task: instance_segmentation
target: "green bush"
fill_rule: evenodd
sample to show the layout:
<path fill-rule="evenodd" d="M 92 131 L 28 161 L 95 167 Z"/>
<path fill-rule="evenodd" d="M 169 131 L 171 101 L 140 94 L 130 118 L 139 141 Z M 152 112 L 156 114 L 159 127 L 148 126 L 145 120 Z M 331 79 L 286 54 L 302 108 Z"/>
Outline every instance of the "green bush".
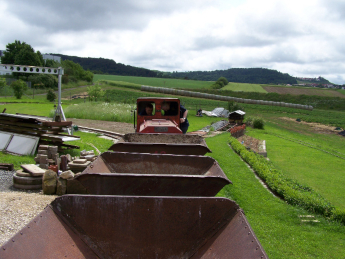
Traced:
<path fill-rule="evenodd" d="M 247 127 L 248 126 L 253 126 L 253 118 L 251 117 L 246 117 L 244 121 Z"/>
<path fill-rule="evenodd" d="M 6 86 L 6 79 L 4 78 L 0 78 L 0 90 Z"/>
<path fill-rule="evenodd" d="M 53 75 L 44 74 L 40 74 L 38 75 L 32 75 L 28 77 L 28 81 L 31 81 L 32 85 L 37 86 L 39 86 L 35 88 L 47 88 L 56 89 L 58 86 L 58 81 L 57 77 Z"/>
<path fill-rule="evenodd" d="M 305 185 L 301 185 L 296 181 L 285 177 L 282 171 L 278 170 L 274 167 L 273 163 L 267 160 L 263 157 L 247 150 L 237 139 L 230 137 L 229 141 L 234 151 L 240 155 L 244 161 L 248 163 L 258 175 L 267 185 L 272 192 L 283 199 L 289 204 L 299 206 L 309 211 L 320 214 L 324 216 L 343 223 L 345 225 L 345 211 L 334 207 L 330 202 L 317 193 L 311 188 Z"/>
<path fill-rule="evenodd" d="M 253 128 L 260 129 L 264 129 L 264 120 L 261 118 L 254 118 L 253 121 Z"/>
<path fill-rule="evenodd" d="M 216 81 L 221 82 L 223 82 L 224 87 L 225 86 L 229 83 L 227 79 L 225 77 L 221 77 Z"/>
<path fill-rule="evenodd" d="M 22 95 L 24 94 L 27 89 L 27 84 L 22 80 L 17 80 L 11 83 L 11 87 L 13 88 L 14 94 L 15 95 L 17 99 L 21 99 Z"/>
<path fill-rule="evenodd" d="M 228 101 L 228 106 L 227 108 L 230 112 L 238 110 L 240 110 L 244 111 L 244 108 L 240 105 L 239 104 L 232 101 L 230 101 L 229 103 Z"/>
<path fill-rule="evenodd" d="M 335 208 L 332 212 L 331 218 L 334 220 L 338 221 L 344 224 L 345 224 L 345 210 L 343 209 Z"/>
<path fill-rule="evenodd" d="M 51 102 L 52 102 L 56 99 L 56 95 L 54 91 L 52 89 L 48 89 L 50 90 L 47 92 L 47 100 Z"/>
<path fill-rule="evenodd" d="M 220 77 L 214 84 L 212 84 L 210 88 L 213 89 L 220 89 L 224 87 L 224 86 L 228 84 L 228 80 L 224 77 Z"/>
<path fill-rule="evenodd" d="M 220 89 L 225 86 L 224 85 L 222 82 L 217 82 L 212 85 L 211 86 L 212 89 Z"/>

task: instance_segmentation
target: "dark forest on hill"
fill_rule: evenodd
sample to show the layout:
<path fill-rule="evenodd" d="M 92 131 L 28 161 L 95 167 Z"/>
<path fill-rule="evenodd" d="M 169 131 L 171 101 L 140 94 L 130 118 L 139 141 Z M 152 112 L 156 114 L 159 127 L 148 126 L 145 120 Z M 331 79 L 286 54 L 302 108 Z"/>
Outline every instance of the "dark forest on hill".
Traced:
<path fill-rule="evenodd" d="M 233 68 L 225 70 L 205 71 L 174 72 L 169 72 L 155 71 L 143 68 L 136 67 L 115 62 L 114 60 L 102 58 L 88 58 L 64 55 L 60 54 L 51 54 L 53 55 L 60 56 L 64 60 L 70 60 L 81 65 L 85 70 L 89 70 L 96 74 L 104 74 L 117 75 L 130 76 L 153 77 L 180 78 L 192 80 L 212 81 L 216 81 L 221 77 L 225 77 L 230 82 L 266 84 L 297 84 L 297 80 L 288 74 L 282 73 L 278 71 L 264 68 Z"/>
<path fill-rule="evenodd" d="M 70 60 L 81 65 L 85 70 L 89 70 L 96 74 L 105 74 L 116 75 L 131 76 L 152 77 L 156 77 L 157 73 L 148 69 L 142 68 L 126 65 L 120 63 L 116 63 L 114 60 L 101 58 L 89 58 L 91 57 L 86 58 L 82 57 L 70 56 L 59 54 L 51 54 L 56 56 L 60 56 L 62 60 Z"/>
<path fill-rule="evenodd" d="M 230 82 L 248 83 L 265 84 L 297 84 L 297 80 L 293 77 L 288 74 L 285 74 L 274 70 L 263 68 L 233 68 L 225 70 L 205 71 L 178 72 L 171 73 L 172 77 L 193 79 L 195 80 L 212 81 L 216 81 L 220 77 L 224 77 Z"/>

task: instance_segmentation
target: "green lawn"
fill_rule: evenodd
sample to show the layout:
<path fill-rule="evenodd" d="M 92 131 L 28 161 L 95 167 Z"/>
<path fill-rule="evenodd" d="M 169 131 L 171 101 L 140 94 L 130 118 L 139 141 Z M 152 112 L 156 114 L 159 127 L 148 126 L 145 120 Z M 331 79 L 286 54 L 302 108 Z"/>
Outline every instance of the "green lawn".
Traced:
<path fill-rule="evenodd" d="M 299 208 L 287 204 L 278 198 L 275 197 L 260 184 L 254 174 L 240 158 L 227 144 L 227 140 L 229 135 L 226 133 L 205 140 L 212 151 L 209 155 L 216 159 L 225 173 L 234 184 L 224 187 L 218 195 L 226 197 L 236 201 L 244 211 L 256 235 L 270 258 L 332 258 L 344 258 L 345 250 L 345 227 L 337 223 L 331 223 L 321 217 L 315 216 L 321 222 L 316 224 L 308 223 L 301 223 L 299 215 L 311 214 Z"/>
<path fill-rule="evenodd" d="M 220 89 L 223 90 L 239 91 L 248 92 L 254 92 L 267 93 L 267 91 L 263 89 L 261 85 L 257 84 L 241 83 L 230 82 L 230 83 L 222 88 Z"/>
<path fill-rule="evenodd" d="M 6 104 L 0 105 L 0 110 L 2 110 L 6 107 L 6 113 L 13 114 L 19 113 L 23 114 L 27 114 L 41 116 L 50 116 L 51 112 L 55 110 L 54 108 L 54 104 L 52 103 L 8 103 Z M 67 107 L 63 105 L 62 106 L 64 110 Z"/>
<path fill-rule="evenodd" d="M 290 130 L 285 129 L 279 125 L 271 123 L 266 123 L 264 130 L 255 130 L 248 128 L 247 135 L 266 141 L 268 156 L 277 168 L 281 170 L 290 178 L 296 179 L 299 183 L 308 185 L 328 200 L 337 207 L 345 209 L 345 190 L 343 187 L 345 184 L 345 176 L 344 172 L 345 164 L 345 138 L 338 135 L 329 135 L 314 133 L 306 128 L 304 130 L 295 128 L 295 132 Z"/>
<path fill-rule="evenodd" d="M 314 216 L 321 222 L 314 224 L 302 223 L 298 215 L 311 214 L 298 207 L 292 207 L 270 193 L 259 183 L 254 174 L 240 158 L 228 145 L 229 132 L 218 136 L 206 139 L 207 144 L 212 151 L 209 155 L 215 158 L 233 184 L 222 189 L 218 195 L 230 198 L 236 201 L 244 211 L 256 235 L 270 258 L 343 258 L 345 253 L 345 226 L 331 222 L 320 216 Z M 268 156 L 275 166 L 283 171 L 286 175 L 310 186 L 337 206 L 344 208 L 344 179 L 342 175 L 345 160 L 340 159 L 321 151 L 303 145 L 294 141 L 310 144 L 320 149 L 333 153 L 339 152 L 345 154 L 345 138 L 334 135 L 316 134 L 309 131 L 307 126 L 294 122 L 282 120 L 281 117 L 290 117 L 295 119 L 299 117 L 311 118 L 315 121 L 323 121 L 325 116 L 330 120 L 341 120 L 345 112 L 308 111 L 292 109 L 282 107 L 264 106 L 243 104 L 247 116 L 259 116 L 264 118 L 267 122 L 264 130 L 254 130 L 248 129 L 248 134 L 267 141 Z M 195 108 L 200 107 L 210 110 L 216 107 L 224 107 L 228 103 L 202 99 L 182 97 L 181 101 L 189 110 L 190 131 L 197 130 L 222 118 L 200 117 L 195 117 Z M 37 104 L 24 104 L 7 104 L 1 106 L 7 108 L 7 113 L 23 113 L 47 116 L 53 108 L 53 103 Z M 97 135 L 78 132 L 82 140 L 68 144 L 80 145 L 81 149 L 92 150 L 91 142 L 103 153 L 112 144 L 99 139 Z M 1 153 L 0 162 L 13 162 L 18 170 L 21 163 L 33 163 L 33 157 L 16 157 Z M 138 94 L 142 96 L 143 92 L 116 88 L 114 102 L 125 98 L 134 100 Z M 71 102 L 67 101 L 63 108 L 67 111 L 69 103 L 74 104 L 82 101 L 76 100 Z M 72 155 L 78 155 L 79 150 L 73 150 Z"/>
<path fill-rule="evenodd" d="M 161 78 L 139 77 L 127 76 L 105 75 L 95 74 L 94 77 L 94 82 L 98 81 L 99 80 L 105 80 L 134 83 L 138 85 L 144 85 L 161 87 L 176 88 L 191 89 L 208 88 L 214 83 L 212 82 L 205 81 L 189 80 L 177 79 Z"/>

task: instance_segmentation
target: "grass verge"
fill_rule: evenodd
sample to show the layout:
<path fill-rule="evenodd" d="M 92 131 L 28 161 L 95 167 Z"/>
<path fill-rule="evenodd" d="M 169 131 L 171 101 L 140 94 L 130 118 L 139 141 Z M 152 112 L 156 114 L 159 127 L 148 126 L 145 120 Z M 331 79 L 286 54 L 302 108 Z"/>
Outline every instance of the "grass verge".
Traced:
<path fill-rule="evenodd" d="M 229 198 L 237 202 L 244 211 L 256 235 L 270 258 L 342 258 L 345 251 L 345 227 L 337 222 L 330 222 L 324 218 L 316 215 L 314 216 L 321 222 L 317 223 L 302 223 L 298 215 L 306 215 L 311 213 L 299 207 L 290 205 L 278 198 L 274 196 L 266 189 L 262 186 L 254 174 L 234 151 L 228 146 L 229 138 L 229 134 L 225 133 L 211 138 L 206 139 L 207 144 L 212 151 L 211 156 L 216 159 L 227 176 L 234 183 L 223 188 L 218 195 Z"/>

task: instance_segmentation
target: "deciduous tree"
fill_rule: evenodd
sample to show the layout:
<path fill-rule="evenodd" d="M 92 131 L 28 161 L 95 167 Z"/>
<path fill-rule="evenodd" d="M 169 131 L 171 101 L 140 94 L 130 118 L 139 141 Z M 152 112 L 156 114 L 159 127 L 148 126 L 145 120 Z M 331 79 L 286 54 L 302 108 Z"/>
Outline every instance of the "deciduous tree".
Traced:
<path fill-rule="evenodd" d="M 87 91 L 89 96 L 91 100 L 99 98 L 103 96 L 105 92 L 101 89 L 101 86 L 97 85 L 92 85 L 88 87 L 87 86 Z"/>
<path fill-rule="evenodd" d="M 17 80 L 11 83 L 11 87 L 12 87 L 14 91 L 14 95 L 15 95 L 17 99 L 21 99 L 22 96 L 27 89 L 27 84 L 22 80 Z"/>
<path fill-rule="evenodd" d="M 21 65 L 42 66 L 43 64 L 43 58 L 40 52 L 35 53 L 34 49 L 28 44 L 24 42 L 21 42 L 17 40 L 16 39 L 14 43 L 10 43 L 6 45 L 6 50 L 4 53 L 4 55 L 1 60 L 2 64 L 12 64 Z"/>

